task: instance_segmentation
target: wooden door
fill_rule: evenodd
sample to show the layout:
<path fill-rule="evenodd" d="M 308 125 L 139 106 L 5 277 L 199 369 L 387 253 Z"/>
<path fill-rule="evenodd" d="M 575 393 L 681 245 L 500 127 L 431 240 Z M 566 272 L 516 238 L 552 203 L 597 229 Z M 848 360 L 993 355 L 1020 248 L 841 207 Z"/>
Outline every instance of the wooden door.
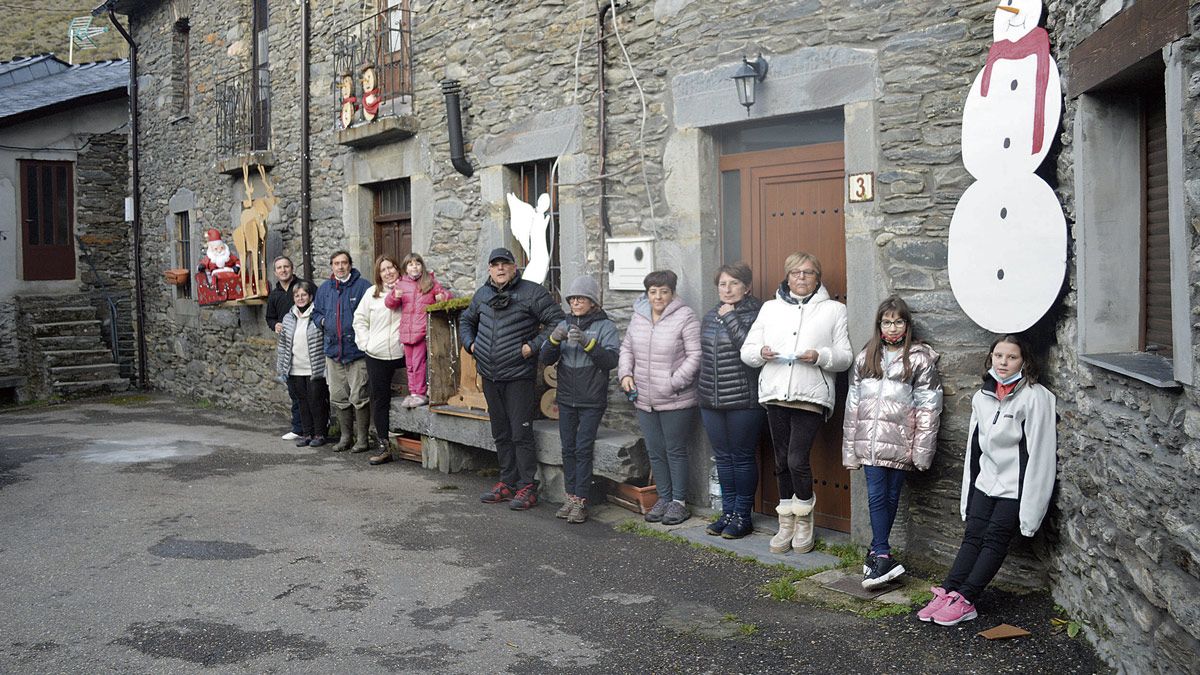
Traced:
<path fill-rule="evenodd" d="M 738 171 L 740 176 L 741 253 L 754 270 L 754 293 L 764 300 L 772 299 L 785 275 L 784 261 L 792 252 L 805 251 L 816 256 L 822 264 L 822 283 L 835 300 L 846 302 L 846 267 L 844 220 L 844 161 L 841 141 L 784 149 L 723 156 L 720 163 L 721 172 Z M 817 504 L 816 525 L 846 532 L 850 526 L 850 493 L 848 472 L 842 467 L 840 454 L 845 375 L 838 378 L 838 394 L 834 416 L 823 426 L 814 443 L 811 458 Z M 774 455 L 768 438 L 764 438 L 759 455 L 760 485 L 755 508 L 772 515 L 779 498 L 774 469 Z"/>
<path fill-rule="evenodd" d="M 73 169 L 71 162 L 22 160 L 19 162 L 21 199 L 21 235 L 23 270 L 22 278 L 26 280 L 70 280 L 76 277 L 73 223 L 74 215 L 74 192 Z"/>

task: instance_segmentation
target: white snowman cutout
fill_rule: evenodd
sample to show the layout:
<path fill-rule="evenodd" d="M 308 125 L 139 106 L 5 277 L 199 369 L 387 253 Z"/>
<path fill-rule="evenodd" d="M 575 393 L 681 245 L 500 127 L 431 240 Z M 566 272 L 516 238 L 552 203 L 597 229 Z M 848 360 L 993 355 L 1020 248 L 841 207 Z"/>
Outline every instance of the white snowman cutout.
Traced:
<path fill-rule="evenodd" d="M 975 79 L 964 106 L 961 143 L 964 166 L 978 181 L 969 187 L 958 202 L 949 228 L 948 269 L 952 290 L 961 308 L 976 324 L 995 333 L 1017 333 L 1029 328 L 1048 311 L 1059 294 L 1066 269 L 1066 226 L 1061 207 L 1051 188 L 1034 173 L 1049 151 L 1061 114 L 1061 86 L 1057 66 L 1050 54 L 1048 33 L 1037 25 L 1042 9 L 1041 0 L 1002 0 L 994 15 L 993 43 L 984 68 Z"/>

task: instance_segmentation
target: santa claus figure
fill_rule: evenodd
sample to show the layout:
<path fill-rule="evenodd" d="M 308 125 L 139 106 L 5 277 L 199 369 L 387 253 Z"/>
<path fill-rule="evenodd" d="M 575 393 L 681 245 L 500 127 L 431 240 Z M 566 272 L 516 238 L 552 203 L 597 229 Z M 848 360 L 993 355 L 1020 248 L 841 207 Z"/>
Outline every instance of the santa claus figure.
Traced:
<path fill-rule="evenodd" d="M 215 229 L 208 229 L 206 233 L 206 254 L 200 258 L 196 276 L 200 304 L 205 305 L 240 299 L 243 295 L 240 274 L 240 261 L 224 242 L 219 231 Z"/>

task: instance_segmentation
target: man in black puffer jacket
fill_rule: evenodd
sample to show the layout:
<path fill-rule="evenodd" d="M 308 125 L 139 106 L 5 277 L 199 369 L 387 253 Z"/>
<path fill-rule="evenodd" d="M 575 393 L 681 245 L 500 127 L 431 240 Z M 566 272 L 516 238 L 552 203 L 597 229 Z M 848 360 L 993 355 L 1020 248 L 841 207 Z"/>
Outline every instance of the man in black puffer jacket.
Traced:
<path fill-rule="evenodd" d="M 544 287 L 519 277 L 513 254 L 506 248 L 496 248 L 489 257 L 489 278 L 474 295 L 469 306 L 460 316 L 458 326 L 461 345 L 475 357 L 489 411 L 492 432 L 500 467 L 500 481 L 480 499 L 487 504 L 512 500 L 511 510 L 525 510 L 537 504 L 537 458 L 531 425 L 536 405 L 534 383 L 539 352 L 552 330 L 565 315 Z"/>

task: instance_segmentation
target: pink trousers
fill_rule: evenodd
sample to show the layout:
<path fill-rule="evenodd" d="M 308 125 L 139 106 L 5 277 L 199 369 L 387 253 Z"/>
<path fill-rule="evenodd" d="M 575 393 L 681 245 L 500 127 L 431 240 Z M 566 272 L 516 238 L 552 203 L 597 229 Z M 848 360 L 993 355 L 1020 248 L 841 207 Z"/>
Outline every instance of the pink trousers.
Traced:
<path fill-rule="evenodd" d="M 410 393 L 425 396 L 427 392 L 426 381 L 427 363 L 427 349 L 426 340 L 413 344 L 405 344 L 404 348 L 408 388 Z"/>

